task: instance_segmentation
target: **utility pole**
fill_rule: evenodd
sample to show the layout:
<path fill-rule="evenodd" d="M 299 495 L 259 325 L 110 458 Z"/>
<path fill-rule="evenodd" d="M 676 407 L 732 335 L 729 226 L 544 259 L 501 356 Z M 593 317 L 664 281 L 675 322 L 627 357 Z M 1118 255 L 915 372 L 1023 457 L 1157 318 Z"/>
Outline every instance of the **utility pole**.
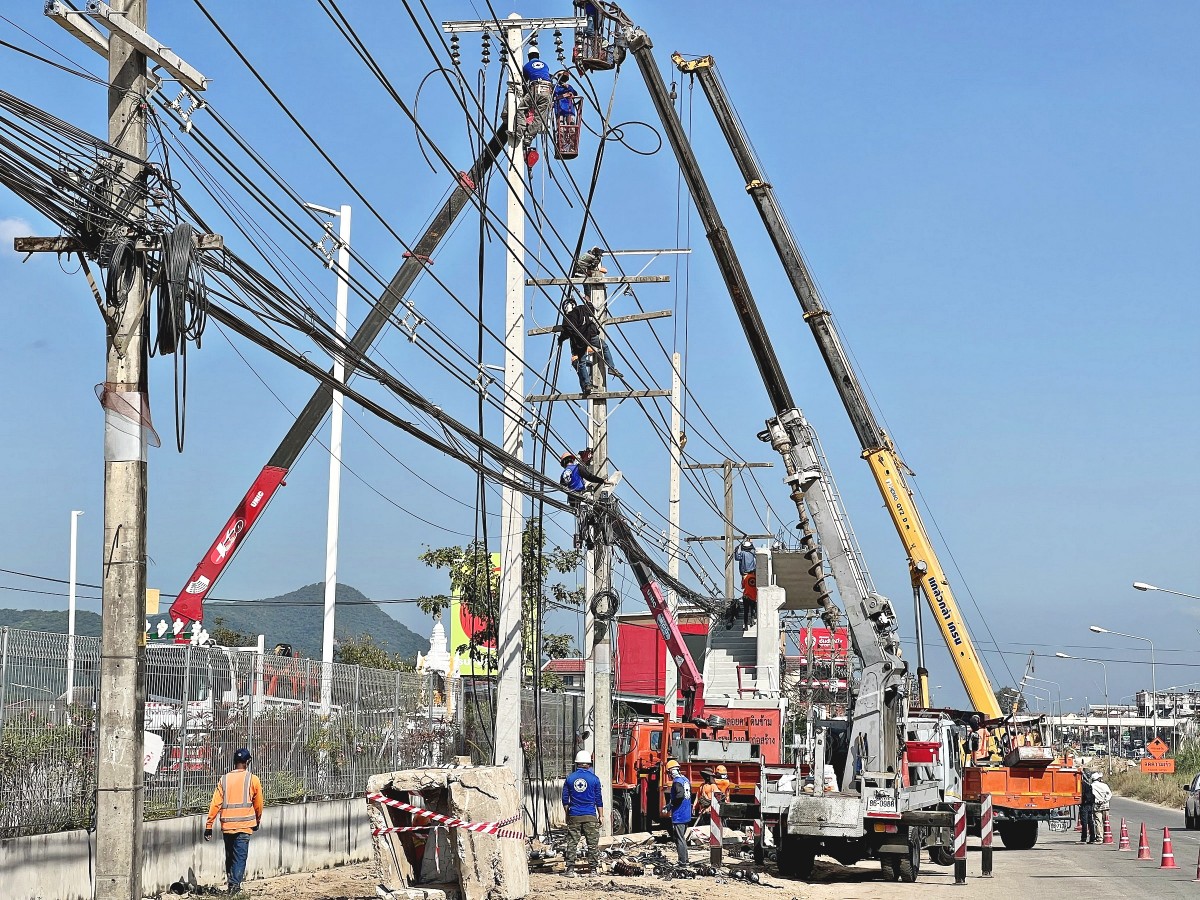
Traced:
<path fill-rule="evenodd" d="M 611 813 L 601 824 L 601 834 L 611 835 L 612 790 L 610 774 L 612 770 L 611 726 L 612 694 L 612 663 L 611 618 L 593 615 L 592 600 L 611 591 L 612 546 L 600 541 L 587 553 L 585 629 L 585 718 L 592 724 L 593 769 L 600 774 L 605 807 Z M 593 472 L 606 480 L 609 474 L 608 431 L 608 400 L 668 396 L 670 392 L 662 390 L 630 391 L 610 391 L 607 383 L 608 373 L 598 353 L 592 371 L 591 393 L 560 393 L 529 396 L 529 402 L 587 399 L 589 403 L 589 439 L 594 455 Z M 584 301 L 591 305 L 601 329 L 601 341 L 607 341 L 604 327 L 670 316 L 669 310 L 614 317 L 608 315 L 607 285 L 668 281 L 667 276 L 630 276 L 608 277 L 601 274 L 574 275 L 570 278 L 530 279 L 526 284 L 542 286 L 582 286 L 586 292 Z M 531 329 L 530 336 L 555 333 L 561 326 Z"/>
<path fill-rule="evenodd" d="M 96 900 L 130 900 L 141 897 L 145 693 L 144 670 L 144 615 L 146 576 L 147 445 L 142 424 L 124 421 L 106 406 L 105 414 L 102 618 L 96 820 Z M 135 252 L 124 313 L 116 313 L 107 341 L 105 388 L 144 415 L 148 415 L 146 308 L 148 301 L 144 253 Z M 146 107 L 147 102 L 146 56 L 115 30 L 109 41 L 109 142 L 140 160 L 147 156 Z M 117 0 L 113 8 L 143 31 L 147 21 L 147 0 Z M 137 191 L 145 187 L 145 174 L 140 164 L 119 157 L 112 162 Z M 144 197 L 138 196 L 130 210 L 133 216 L 145 217 Z"/>
<path fill-rule="evenodd" d="M 669 524 L 668 543 L 668 574 L 673 580 L 678 580 L 680 565 L 680 492 L 683 436 L 682 431 L 682 391 L 681 354 L 676 352 L 672 354 L 672 398 L 668 519 Z M 673 721 L 676 717 L 678 698 L 678 669 L 669 647 L 665 647 L 664 682 L 664 711 Z M 672 589 L 667 593 L 667 604 L 672 617 L 678 620 L 678 593 Z"/>
<path fill-rule="evenodd" d="M 78 517 L 84 514 L 82 510 L 72 510 L 70 526 L 70 551 L 68 601 L 68 637 L 65 699 L 68 710 L 73 701 L 74 671 L 76 651 L 76 591 L 77 559 Z"/>
<path fill-rule="evenodd" d="M 332 401 L 329 454 L 329 475 L 321 682 L 320 689 L 321 714 L 327 716 L 331 712 L 332 668 L 334 654 L 340 494 L 340 479 L 342 464 L 342 441 L 344 410 L 344 396 L 340 390 L 333 390 Z M 336 210 L 312 204 L 305 204 L 309 209 L 338 217 L 339 225 L 337 241 L 337 281 L 335 313 L 335 332 L 343 343 L 347 335 L 347 322 L 350 252 L 351 206 L 342 205 Z M 336 383 L 344 384 L 347 375 L 343 352 L 334 352 L 333 376 Z M 326 235 L 332 235 L 332 222 L 326 225 Z M 324 234 L 318 248 L 324 250 Z"/>
<path fill-rule="evenodd" d="M 682 468 L 691 469 L 721 469 L 723 474 L 724 496 L 724 533 L 720 536 L 688 537 L 688 542 L 704 542 L 720 540 L 724 541 L 725 563 L 725 600 L 733 599 L 736 590 L 734 565 L 733 560 L 735 536 L 734 521 L 734 505 L 733 478 L 735 469 L 756 468 L 769 468 L 774 465 L 769 462 L 740 462 L 730 459 L 726 459 L 719 463 L 709 464 L 687 464 Z M 774 537 L 769 534 L 748 535 L 745 538 L 752 540 L 767 540 Z"/>
<path fill-rule="evenodd" d="M 524 91 L 522 67 L 525 30 L 583 27 L 582 18 L 525 19 L 515 13 L 499 24 L 507 48 L 505 56 L 508 77 L 507 118 L 508 123 L 506 180 L 507 192 L 505 354 L 505 386 L 502 447 L 513 458 L 524 461 L 524 330 L 525 220 L 524 158 L 521 150 L 523 135 L 518 123 L 518 103 Z M 519 483 L 521 474 L 506 464 L 501 492 L 500 582 L 495 709 L 494 764 L 507 766 L 514 774 L 519 793 L 524 794 L 524 763 L 521 739 L 523 656 L 523 594 L 522 547 L 525 523 L 524 495 L 511 485 Z M 496 19 L 483 21 L 442 23 L 443 30 L 452 34 L 497 30 Z M 536 661 L 539 648 L 529 648 Z"/>

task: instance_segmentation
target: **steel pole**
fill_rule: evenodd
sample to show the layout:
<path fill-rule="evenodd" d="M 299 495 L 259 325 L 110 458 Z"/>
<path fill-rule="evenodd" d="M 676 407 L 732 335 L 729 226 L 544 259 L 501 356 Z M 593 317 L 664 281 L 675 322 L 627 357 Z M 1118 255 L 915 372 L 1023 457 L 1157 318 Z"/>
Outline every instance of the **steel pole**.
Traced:
<path fill-rule="evenodd" d="M 669 493 L 668 572 L 672 579 L 678 579 L 680 566 L 680 500 L 682 449 L 681 443 L 682 421 L 681 405 L 682 397 L 681 354 L 677 352 L 672 354 L 672 392 Z M 665 654 L 664 673 L 664 711 L 675 720 L 678 703 L 678 670 L 669 648 L 664 647 Z M 677 619 L 678 603 L 678 593 L 671 589 L 667 595 L 667 603 L 672 616 Z"/>
<path fill-rule="evenodd" d="M 80 510 L 72 510 L 70 524 L 70 547 L 68 609 L 68 633 L 65 700 L 68 710 L 73 700 L 74 673 L 76 650 L 76 601 L 78 517 L 84 513 Z"/>

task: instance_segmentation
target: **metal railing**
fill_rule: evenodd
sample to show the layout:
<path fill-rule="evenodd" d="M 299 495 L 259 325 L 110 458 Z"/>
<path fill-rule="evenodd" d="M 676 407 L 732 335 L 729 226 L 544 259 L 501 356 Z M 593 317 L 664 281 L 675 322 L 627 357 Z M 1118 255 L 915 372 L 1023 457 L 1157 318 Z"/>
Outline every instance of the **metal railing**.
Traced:
<path fill-rule="evenodd" d="M 353 796 L 364 791 L 368 776 L 383 771 L 449 764 L 455 755 L 469 755 L 474 763 L 490 763 L 493 713 L 487 681 L 479 680 L 465 689 L 456 681 L 448 697 L 440 676 L 333 664 L 326 678 L 328 699 L 322 697 L 322 663 L 310 659 L 263 654 L 260 648 L 203 647 L 170 643 L 147 646 L 145 672 L 147 751 L 158 756 L 145 775 L 145 818 L 165 818 L 206 811 L 217 776 L 232 768 L 232 755 L 241 746 L 251 750 L 268 804 Z M 91 826 L 95 815 L 99 639 L 0 628 L 0 839 Z M 537 705 L 532 690 L 523 696 L 523 740 L 530 777 L 557 778 L 572 770 L 576 731 L 583 721 L 582 697 L 543 693 Z"/>

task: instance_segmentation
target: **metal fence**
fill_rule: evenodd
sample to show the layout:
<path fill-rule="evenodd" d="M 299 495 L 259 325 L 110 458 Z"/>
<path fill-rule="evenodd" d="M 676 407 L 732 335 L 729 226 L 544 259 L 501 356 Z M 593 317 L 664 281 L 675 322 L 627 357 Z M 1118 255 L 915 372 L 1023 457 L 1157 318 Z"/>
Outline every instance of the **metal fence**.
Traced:
<path fill-rule="evenodd" d="M 461 731 L 437 676 L 333 664 L 323 682 L 320 661 L 262 654 L 256 650 L 166 644 L 147 647 L 145 675 L 147 752 L 158 759 L 145 776 L 146 818 L 164 818 L 207 810 L 216 777 L 231 768 L 234 750 L 249 746 L 268 803 L 350 796 L 363 791 L 368 776 L 380 771 L 445 764 L 462 749 Z M 0 629 L 0 838 L 90 826 L 95 808 L 99 639 Z"/>
<path fill-rule="evenodd" d="M 484 679 L 446 691 L 440 676 L 332 664 L 324 678 L 320 661 L 264 654 L 260 650 L 168 644 L 147 646 L 145 674 L 147 751 L 159 757 L 145 777 L 146 818 L 163 818 L 206 811 L 217 776 L 232 768 L 232 754 L 240 747 L 250 747 L 268 804 L 350 796 L 363 792 L 368 776 L 383 771 L 447 764 L 457 755 L 469 755 L 476 764 L 492 761 L 492 689 Z M 100 639 L 1 628 L 0 633 L 0 839 L 91 826 L 95 812 L 97 712 Z M 571 770 L 577 729 L 583 722 L 582 697 L 524 691 L 522 736 L 530 778 L 557 779 Z"/>

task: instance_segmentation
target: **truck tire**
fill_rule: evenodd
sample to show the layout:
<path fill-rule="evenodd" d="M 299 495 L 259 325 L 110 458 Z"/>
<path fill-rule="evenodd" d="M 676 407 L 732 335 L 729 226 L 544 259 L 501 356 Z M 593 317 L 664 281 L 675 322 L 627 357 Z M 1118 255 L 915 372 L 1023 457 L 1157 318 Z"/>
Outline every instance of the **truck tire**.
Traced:
<path fill-rule="evenodd" d="M 1035 820 L 1031 821 L 1027 820 L 1008 820 L 996 822 L 996 829 L 1006 849 L 1011 850 L 1028 850 L 1033 848 L 1037 843 L 1039 823 Z"/>
<path fill-rule="evenodd" d="M 949 848 L 938 846 L 928 847 L 930 862 L 936 865 L 943 866 L 951 866 L 954 862 L 954 858 L 953 851 Z"/>
<path fill-rule="evenodd" d="M 916 881 L 919 875 L 922 855 L 922 845 L 920 829 L 910 829 L 908 850 L 907 854 L 896 857 L 895 873 L 895 879 L 907 883 L 912 883 Z"/>
<path fill-rule="evenodd" d="M 779 873 L 784 876 L 798 878 L 805 881 L 811 880 L 815 864 L 816 848 L 812 842 L 801 838 L 789 836 L 784 826 L 781 830 L 781 839 L 777 855 L 777 861 Z"/>
<path fill-rule="evenodd" d="M 753 846 L 753 860 L 757 865 L 762 866 L 765 862 L 766 853 L 762 833 L 755 835 Z"/>

